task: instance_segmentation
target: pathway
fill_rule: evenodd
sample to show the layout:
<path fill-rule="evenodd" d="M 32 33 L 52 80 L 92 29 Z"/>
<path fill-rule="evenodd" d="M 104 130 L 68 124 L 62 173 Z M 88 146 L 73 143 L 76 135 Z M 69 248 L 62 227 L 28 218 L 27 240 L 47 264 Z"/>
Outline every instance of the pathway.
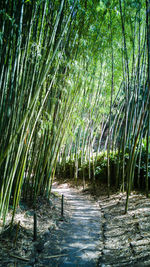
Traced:
<path fill-rule="evenodd" d="M 100 209 L 98 203 L 88 198 L 84 195 L 80 193 L 76 190 L 71 188 L 71 190 L 66 184 L 58 187 L 54 184 L 52 191 L 56 192 L 60 195 L 64 195 L 65 200 L 69 206 L 70 217 L 69 221 L 60 222 L 61 226 L 59 225 L 64 235 L 59 234 L 63 237 L 60 241 L 60 253 L 67 255 L 59 258 L 58 262 L 58 266 L 97 266 L 97 263 L 99 255 L 100 226 Z"/>

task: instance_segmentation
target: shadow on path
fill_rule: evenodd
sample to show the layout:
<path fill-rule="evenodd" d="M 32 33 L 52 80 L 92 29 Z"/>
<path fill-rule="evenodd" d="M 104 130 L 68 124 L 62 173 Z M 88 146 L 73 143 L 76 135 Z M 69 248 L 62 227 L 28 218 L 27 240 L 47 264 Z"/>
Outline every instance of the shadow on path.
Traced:
<path fill-rule="evenodd" d="M 69 209 L 70 215 L 69 213 L 70 220 L 66 221 L 60 222 L 60 228 L 63 235 L 59 245 L 60 247 L 60 255 L 64 254 L 65 256 L 59 258 L 57 266 L 97 266 L 97 262 L 99 254 L 99 249 L 100 227 L 100 210 L 99 205 L 95 202 L 88 199 L 76 190 L 68 187 L 66 184 L 62 186 L 57 186 L 55 183 L 52 189 L 52 192 L 56 192 L 60 195 L 64 195 L 65 202 L 69 205 Z"/>

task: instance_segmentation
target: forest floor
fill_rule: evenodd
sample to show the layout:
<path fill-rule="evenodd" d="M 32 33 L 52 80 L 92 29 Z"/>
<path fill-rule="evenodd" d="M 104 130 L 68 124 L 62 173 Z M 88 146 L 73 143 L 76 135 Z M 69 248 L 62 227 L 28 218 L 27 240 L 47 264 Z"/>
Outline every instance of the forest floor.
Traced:
<path fill-rule="evenodd" d="M 148 199 L 142 194 L 137 192 L 133 192 L 130 197 L 129 204 L 129 211 L 125 216 L 124 212 L 126 195 L 122 193 L 112 193 L 109 199 L 107 199 L 105 186 L 103 186 L 92 196 L 92 190 L 82 190 L 81 186 L 77 188 L 63 182 L 62 184 L 54 183 L 53 190 L 49 201 L 39 198 L 35 207 L 25 205 L 24 203 L 20 203 L 15 218 L 15 223 L 11 231 L 8 226 L 11 218 L 11 209 L 7 217 L 5 230 L 0 235 L 0 267 L 21 267 L 78 266 L 141 266 L 150 266 L 150 199 Z M 37 213 L 38 229 L 38 240 L 33 242 L 33 217 L 35 211 Z M 64 194 L 64 218 L 61 217 L 61 195 Z"/>

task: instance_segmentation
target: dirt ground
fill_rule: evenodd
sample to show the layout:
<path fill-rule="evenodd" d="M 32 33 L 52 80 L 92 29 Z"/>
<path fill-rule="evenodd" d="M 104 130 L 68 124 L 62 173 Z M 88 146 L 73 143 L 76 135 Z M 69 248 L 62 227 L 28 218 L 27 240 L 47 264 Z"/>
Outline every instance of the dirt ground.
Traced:
<path fill-rule="evenodd" d="M 59 195 L 51 194 L 51 198 L 48 200 L 41 198 L 39 198 L 37 202 L 35 207 L 33 208 L 31 204 L 29 206 L 24 203 L 20 203 L 16 213 L 13 228 L 10 232 L 10 226 L 9 226 L 11 219 L 12 213 L 11 209 L 8 214 L 5 227 L 2 232 L 2 220 L 1 223 L 0 248 L 0 266 L 16 267 L 25 266 L 34 266 L 38 259 L 38 253 L 42 253 L 44 249 L 44 244 L 45 236 L 52 231 L 58 229 L 57 224 L 59 221 L 61 216 L 60 211 L 60 199 Z M 37 241 L 32 240 L 34 239 L 34 212 L 37 216 Z"/>
<path fill-rule="evenodd" d="M 20 203 L 15 218 L 15 223 L 11 232 L 9 228 L 9 224 L 11 217 L 11 209 L 7 217 L 5 231 L 0 234 L 0 266 L 17 267 L 64 266 L 78 266 L 74 264 L 68 265 L 64 261 L 61 265 L 58 260 L 66 256 L 66 250 L 62 251 L 62 246 L 60 246 L 65 232 L 63 225 L 67 224 L 69 229 L 69 224 L 72 213 L 70 204 L 66 201 L 65 206 L 65 216 L 63 221 L 61 217 L 61 195 L 52 193 L 50 200 L 38 199 L 35 209 L 24 204 L 25 203 Z M 102 187 L 94 197 L 90 195 L 91 190 L 84 190 L 83 192 L 80 186 L 76 192 L 80 194 L 91 201 L 94 201 L 99 207 L 100 212 L 99 231 L 99 238 L 97 262 L 96 265 L 88 265 L 92 266 L 150 266 L 150 200 L 146 198 L 143 194 L 135 192 L 131 194 L 129 202 L 129 211 L 125 216 L 124 212 L 126 195 L 121 193 L 112 193 L 110 198 L 108 199 L 105 193 L 107 191 Z M 38 226 L 37 241 L 33 241 L 33 217 L 35 211 L 37 215 Z M 71 194 L 74 189 L 67 184 L 65 184 L 69 189 Z M 57 185 L 58 189 L 63 185 Z"/>

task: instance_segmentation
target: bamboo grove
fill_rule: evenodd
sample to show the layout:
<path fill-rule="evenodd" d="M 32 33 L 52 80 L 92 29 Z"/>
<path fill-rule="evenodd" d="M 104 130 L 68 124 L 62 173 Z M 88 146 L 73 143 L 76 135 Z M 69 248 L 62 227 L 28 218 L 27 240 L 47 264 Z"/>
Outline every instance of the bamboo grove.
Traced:
<path fill-rule="evenodd" d="M 140 188 L 140 171 L 143 148 L 145 144 L 145 176 L 144 184 L 146 193 L 148 197 L 150 165 L 149 161 L 150 149 L 149 145 L 150 131 L 150 1 L 111 1 L 107 0 L 103 1 L 60 0 L 56 1 L 44 0 L 2 0 L 0 6 L 0 144 L 0 214 L 4 222 L 11 202 L 13 205 L 12 222 L 14 218 L 15 211 L 21 197 L 26 201 L 29 199 L 35 202 L 39 194 L 49 197 L 54 176 L 62 175 L 69 163 L 69 177 L 75 177 L 76 183 L 81 175 L 84 185 L 86 179 L 92 180 L 93 187 L 98 176 L 99 160 L 102 156 L 106 163 L 107 175 L 108 197 L 113 178 L 115 182 L 116 188 L 120 187 L 122 191 L 127 190 L 126 213 L 128 208 L 128 196 L 136 183 Z M 111 160 L 112 154 L 116 159 L 116 166 L 115 179 L 111 174 Z M 88 170 L 88 174 L 84 173 Z"/>

